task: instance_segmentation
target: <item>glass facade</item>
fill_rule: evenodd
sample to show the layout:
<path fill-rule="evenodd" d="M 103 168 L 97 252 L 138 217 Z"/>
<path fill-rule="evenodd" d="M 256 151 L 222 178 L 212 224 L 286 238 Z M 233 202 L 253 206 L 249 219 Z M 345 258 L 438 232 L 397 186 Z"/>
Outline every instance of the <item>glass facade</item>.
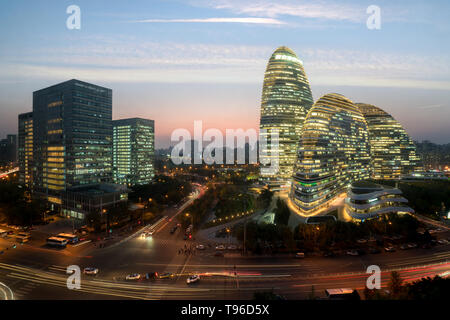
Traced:
<path fill-rule="evenodd" d="M 33 169 L 33 112 L 28 112 L 30 113 L 19 114 L 18 119 L 18 152 L 19 174 L 19 183 L 27 187 L 32 187 Z"/>
<path fill-rule="evenodd" d="M 34 162 L 35 166 L 34 179 L 34 188 L 37 193 L 46 195 L 46 198 L 57 204 L 60 204 L 60 193 L 69 187 L 80 185 L 112 182 L 112 90 L 77 80 L 71 80 L 37 91 L 33 93 L 33 106 Z"/>
<path fill-rule="evenodd" d="M 415 211 L 407 205 L 408 201 L 403 197 L 400 189 L 376 184 L 366 181 L 359 181 L 353 183 L 348 189 L 344 207 L 345 213 L 354 220 L 359 221 L 363 221 L 367 219 L 375 218 L 383 214 L 404 212 L 412 213 Z"/>
<path fill-rule="evenodd" d="M 298 155 L 290 193 L 291 200 L 301 211 L 310 212 L 326 207 L 339 193 L 344 191 L 351 182 L 369 178 L 371 173 L 371 163 L 369 137 L 366 121 L 357 107 L 347 98 L 338 94 L 327 94 L 322 97 L 313 105 L 306 118 L 299 144 Z"/>
<path fill-rule="evenodd" d="M 260 182 L 272 186 L 280 186 L 289 184 L 293 173 L 293 168 L 296 158 L 296 152 L 304 120 L 307 113 L 313 104 L 313 100 L 308 80 L 303 69 L 303 64 L 292 50 L 286 47 L 279 47 L 271 56 L 266 69 L 263 86 L 261 107 L 260 130 L 265 129 L 266 133 L 261 133 L 263 139 L 267 139 L 267 150 L 261 150 L 267 154 L 272 163 L 278 162 L 279 168 L 278 173 L 265 173 L 261 172 L 260 178 Z M 270 136 L 272 132 L 277 132 L 279 136 L 278 150 L 270 144 Z M 276 154 L 271 153 L 271 151 L 278 151 L 278 159 Z"/>
<path fill-rule="evenodd" d="M 125 184 L 129 186 L 147 184 L 153 180 L 154 176 L 154 120 L 135 118 L 117 120 L 113 121 L 113 160 L 114 182 L 120 184 Z"/>
<path fill-rule="evenodd" d="M 372 176 L 376 179 L 399 179 L 402 175 L 409 174 L 414 171 L 420 171 L 422 168 L 421 160 L 416 151 L 415 145 L 401 125 L 390 115 L 381 109 L 373 105 L 358 103 L 357 106 L 361 111 L 365 118 L 368 125 L 374 171 Z"/>

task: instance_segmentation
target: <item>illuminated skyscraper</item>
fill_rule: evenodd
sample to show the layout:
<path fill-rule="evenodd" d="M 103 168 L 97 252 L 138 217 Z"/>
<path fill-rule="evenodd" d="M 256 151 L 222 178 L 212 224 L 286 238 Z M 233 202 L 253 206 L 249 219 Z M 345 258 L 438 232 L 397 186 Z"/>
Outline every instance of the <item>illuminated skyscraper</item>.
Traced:
<path fill-rule="evenodd" d="M 272 187 L 279 187 L 283 185 L 289 184 L 293 173 L 293 167 L 295 162 L 298 143 L 303 124 L 307 113 L 313 104 L 313 100 L 308 80 L 303 69 L 303 64 L 292 50 L 284 46 L 275 50 L 269 60 L 265 73 L 262 96 L 260 126 L 260 130 L 267 130 L 262 134 L 267 140 L 267 150 L 262 150 L 274 164 L 278 160 L 279 169 L 277 173 L 265 173 L 261 172 L 260 181 Z M 279 138 L 279 145 L 277 151 L 270 139 L 271 133 L 278 132 Z M 270 152 L 275 150 L 275 154 Z"/>
<path fill-rule="evenodd" d="M 151 182 L 154 177 L 154 120 L 135 118 L 117 120 L 113 121 L 113 160 L 114 182 L 120 184 L 125 184 L 129 186 L 147 184 Z"/>
<path fill-rule="evenodd" d="M 295 169 L 290 195 L 291 200 L 301 211 L 311 213 L 325 207 L 341 192 L 345 192 L 348 185 L 355 181 L 369 178 L 371 173 L 371 165 L 369 136 L 366 122 L 361 112 L 350 100 L 340 94 L 327 94 L 322 97 L 313 105 L 306 118 L 300 140 L 298 152 L 298 158 Z"/>
<path fill-rule="evenodd" d="M 19 175 L 19 183 L 24 186 L 32 187 L 33 167 L 32 163 L 33 161 L 33 115 L 32 111 L 27 113 L 19 114 L 18 119 L 18 153 Z"/>
<path fill-rule="evenodd" d="M 373 178 L 378 179 L 398 179 L 403 174 L 408 174 L 422 169 L 421 160 L 417 154 L 415 145 L 401 125 L 390 115 L 381 109 L 373 105 L 358 103 L 357 106 L 361 111 L 365 118 L 368 126 L 374 170 L 373 174 Z"/>
<path fill-rule="evenodd" d="M 36 194 L 59 206 L 62 202 L 61 193 L 70 187 L 81 185 L 104 183 L 112 182 L 112 90 L 77 80 L 71 80 L 37 91 L 33 93 L 33 153 L 34 173 L 33 177 L 34 189 Z"/>

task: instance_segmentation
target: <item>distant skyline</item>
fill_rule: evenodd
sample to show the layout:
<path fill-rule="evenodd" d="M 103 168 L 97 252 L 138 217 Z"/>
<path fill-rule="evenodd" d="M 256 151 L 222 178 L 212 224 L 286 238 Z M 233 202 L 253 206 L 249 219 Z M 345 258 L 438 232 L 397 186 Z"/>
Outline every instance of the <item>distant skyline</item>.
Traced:
<path fill-rule="evenodd" d="M 219 0 L 110 2 L 105 0 L 91 1 L 17 1 L 2 3 L 0 18 L 0 138 L 17 133 L 17 115 L 32 110 L 32 92 L 54 84 L 74 78 L 113 89 L 113 119 L 140 117 L 155 120 L 156 148 L 168 147 L 171 132 L 177 128 L 192 129 L 194 120 L 203 120 L 204 128 L 258 129 L 263 79 L 268 58 L 277 47 L 284 45 L 294 50 L 303 63 L 315 101 L 325 94 L 332 92 L 340 93 L 353 101 L 376 105 L 394 116 L 414 140 L 429 140 L 436 143 L 450 143 L 450 44 L 447 40 L 450 29 L 448 1 L 315 1 Z M 81 7 L 81 30 L 67 30 L 66 25 L 66 8 L 73 3 Z M 366 8 L 373 3 L 381 8 L 381 30 L 368 30 L 366 26 Z"/>

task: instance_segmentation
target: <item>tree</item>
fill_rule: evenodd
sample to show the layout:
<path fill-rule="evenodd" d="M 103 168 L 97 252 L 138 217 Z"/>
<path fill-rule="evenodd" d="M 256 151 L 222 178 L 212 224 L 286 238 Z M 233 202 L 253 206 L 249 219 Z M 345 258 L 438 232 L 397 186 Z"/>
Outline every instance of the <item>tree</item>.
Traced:
<path fill-rule="evenodd" d="M 401 294 L 403 290 L 403 285 L 402 287 L 403 280 L 398 272 L 394 271 L 392 271 L 388 285 L 389 291 L 390 289 L 391 298 L 400 298 Z"/>
<path fill-rule="evenodd" d="M 277 207 L 275 211 L 275 218 L 274 220 L 275 224 L 280 225 L 288 225 L 289 219 L 291 213 L 289 208 L 288 207 L 285 202 L 278 198 L 277 201 Z"/>

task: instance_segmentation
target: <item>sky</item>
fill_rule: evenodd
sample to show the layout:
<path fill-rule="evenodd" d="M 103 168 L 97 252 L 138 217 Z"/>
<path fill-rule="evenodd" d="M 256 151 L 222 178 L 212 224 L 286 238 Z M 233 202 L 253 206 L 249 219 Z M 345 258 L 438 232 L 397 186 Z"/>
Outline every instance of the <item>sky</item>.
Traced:
<path fill-rule="evenodd" d="M 344 95 L 353 101 L 373 104 L 392 114 L 415 140 L 429 140 L 436 143 L 450 143 L 450 20 L 450 1 L 407 1 L 328 1 L 208 0 L 126 1 L 112 0 L 30 1 L 17 0 L 0 2 L 0 138 L 17 131 L 17 115 L 32 110 L 32 92 L 60 82 L 75 78 L 113 89 L 113 119 L 139 117 L 155 119 L 156 148 L 168 147 L 172 130 L 180 128 L 192 129 L 195 120 L 203 120 L 203 128 L 258 130 L 262 87 L 266 65 L 273 51 L 281 45 L 290 47 L 303 62 L 315 101 L 326 93 L 336 92 Z M 67 29 L 66 22 L 70 15 L 66 11 L 71 4 L 80 7 L 80 29 Z M 366 11 L 371 4 L 380 7 L 380 29 L 369 29 L 366 22 L 371 14 Z"/>

